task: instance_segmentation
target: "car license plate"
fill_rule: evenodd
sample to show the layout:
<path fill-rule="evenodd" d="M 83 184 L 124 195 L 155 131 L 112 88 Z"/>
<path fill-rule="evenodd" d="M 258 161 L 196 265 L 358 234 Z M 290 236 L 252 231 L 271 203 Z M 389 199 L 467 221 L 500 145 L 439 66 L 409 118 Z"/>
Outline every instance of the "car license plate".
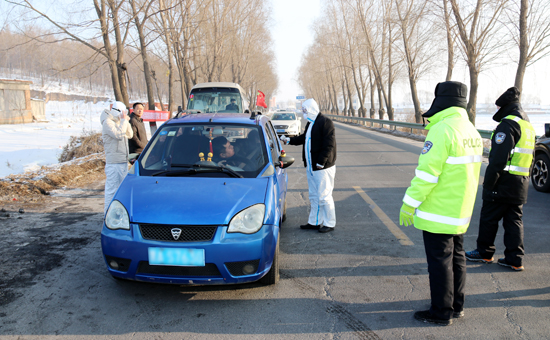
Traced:
<path fill-rule="evenodd" d="M 277 129 L 277 132 L 280 133 L 284 133 L 285 131 L 285 129 Z"/>
<path fill-rule="evenodd" d="M 205 254 L 204 249 L 180 248 L 161 248 L 151 247 L 148 248 L 149 264 L 152 265 L 186 266 L 205 266 Z"/>

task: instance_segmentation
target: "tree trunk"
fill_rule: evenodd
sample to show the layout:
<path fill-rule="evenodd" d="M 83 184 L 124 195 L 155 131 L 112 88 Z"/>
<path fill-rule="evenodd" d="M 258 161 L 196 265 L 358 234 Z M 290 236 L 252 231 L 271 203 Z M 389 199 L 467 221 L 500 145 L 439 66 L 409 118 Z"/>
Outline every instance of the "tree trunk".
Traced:
<path fill-rule="evenodd" d="M 470 122 L 471 121 L 475 126 L 476 110 L 477 97 L 478 83 L 478 78 L 479 72 L 474 65 L 469 65 L 470 79 L 470 87 L 469 100 L 467 106 L 467 110 Z"/>
<path fill-rule="evenodd" d="M 343 106 L 342 115 L 344 116 L 346 115 L 347 107 L 347 98 L 346 93 L 344 80 L 342 80 L 341 84 L 342 88 L 343 102 Z"/>
<path fill-rule="evenodd" d="M 446 81 L 450 81 L 452 78 L 452 74 L 454 66 L 454 46 L 452 37 L 451 32 L 451 28 L 449 14 L 447 6 L 447 0 L 443 0 L 444 10 L 445 25 L 446 29 L 447 43 L 447 49 L 448 47 L 447 54 L 448 59 L 447 68 Z M 415 116 L 417 111 L 415 107 Z M 419 118 L 416 118 L 419 124 Z"/>
<path fill-rule="evenodd" d="M 515 85 L 513 85 L 519 89 L 521 96 L 523 80 L 525 72 L 527 66 L 528 48 L 527 23 L 527 17 L 529 4 L 528 0 L 521 0 L 520 12 L 519 25 L 519 33 L 520 37 L 519 46 L 519 60 L 515 80 Z"/>

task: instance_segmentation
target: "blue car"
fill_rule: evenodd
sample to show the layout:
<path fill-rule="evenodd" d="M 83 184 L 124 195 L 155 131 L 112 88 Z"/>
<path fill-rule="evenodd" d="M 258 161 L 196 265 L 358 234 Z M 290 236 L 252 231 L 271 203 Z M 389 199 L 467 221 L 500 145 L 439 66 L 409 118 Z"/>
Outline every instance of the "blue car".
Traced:
<path fill-rule="evenodd" d="M 101 236 L 102 251 L 109 272 L 114 278 L 151 282 L 194 285 L 247 283 L 260 280 L 263 284 L 276 284 L 279 279 L 279 232 L 286 215 L 286 198 L 288 178 L 285 168 L 293 164 L 294 158 L 285 156 L 270 120 L 266 116 L 253 114 L 198 113 L 177 117 L 166 122 L 158 129 L 121 184 L 111 203 L 105 216 Z"/>

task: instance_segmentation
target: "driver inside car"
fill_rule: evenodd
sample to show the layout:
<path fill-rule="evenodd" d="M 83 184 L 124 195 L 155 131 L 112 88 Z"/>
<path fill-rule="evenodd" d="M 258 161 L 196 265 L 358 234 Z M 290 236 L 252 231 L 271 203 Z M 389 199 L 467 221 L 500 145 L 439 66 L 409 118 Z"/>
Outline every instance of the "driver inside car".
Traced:
<path fill-rule="evenodd" d="M 249 170 L 244 168 L 250 163 L 247 158 L 236 155 L 234 147 L 229 140 L 223 136 L 220 136 L 213 139 L 212 141 L 213 155 L 214 153 L 213 161 L 217 163 L 220 166 L 226 166 L 232 168 L 234 171 L 236 166 L 237 170 Z"/>

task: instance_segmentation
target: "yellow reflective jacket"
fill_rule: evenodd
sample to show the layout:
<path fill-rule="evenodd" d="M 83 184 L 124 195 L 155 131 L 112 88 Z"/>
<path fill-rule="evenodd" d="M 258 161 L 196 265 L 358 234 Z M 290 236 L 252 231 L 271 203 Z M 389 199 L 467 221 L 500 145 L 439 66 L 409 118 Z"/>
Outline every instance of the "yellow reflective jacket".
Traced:
<path fill-rule="evenodd" d="M 532 163 L 533 156 L 536 136 L 535 131 L 530 122 L 513 115 L 509 115 L 503 119 L 510 119 L 515 121 L 520 125 L 521 131 L 521 136 L 519 140 L 512 151 L 511 159 L 507 163 L 506 167 L 504 169 L 505 171 L 509 171 L 510 174 L 524 176 L 530 176 L 530 167 Z"/>
<path fill-rule="evenodd" d="M 483 143 L 480 135 L 468 118 L 466 111 L 459 107 L 451 107 L 437 113 L 428 119 L 430 123 L 425 127 L 429 131 L 415 171 L 415 175 L 404 197 L 403 202 L 417 209 L 414 218 L 414 226 L 419 229 L 438 234 L 462 234 L 466 232 L 470 222 L 477 192 L 483 151 Z"/>

